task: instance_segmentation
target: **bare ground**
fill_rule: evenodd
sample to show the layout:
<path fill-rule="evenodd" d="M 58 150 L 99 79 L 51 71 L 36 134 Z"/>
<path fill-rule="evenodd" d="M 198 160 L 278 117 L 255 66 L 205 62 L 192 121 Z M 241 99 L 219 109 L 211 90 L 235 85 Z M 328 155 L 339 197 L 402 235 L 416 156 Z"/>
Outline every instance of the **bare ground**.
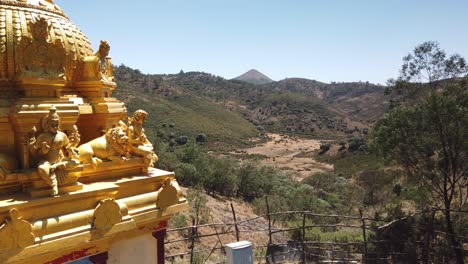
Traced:
<path fill-rule="evenodd" d="M 294 178 L 299 181 L 314 173 L 326 172 L 334 170 L 334 166 L 330 164 L 318 162 L 313 157 L 312 153 L 320 148 L 320 140 L 300 138 L 276 134 L 268 134 L 270 140 L 265 143 L 243 150 L 243 152 L 251 155 L 255 154 L 267 157 L 259 162 L 263 165 L 269 165 L 284 169 L 292 172 Z"/>

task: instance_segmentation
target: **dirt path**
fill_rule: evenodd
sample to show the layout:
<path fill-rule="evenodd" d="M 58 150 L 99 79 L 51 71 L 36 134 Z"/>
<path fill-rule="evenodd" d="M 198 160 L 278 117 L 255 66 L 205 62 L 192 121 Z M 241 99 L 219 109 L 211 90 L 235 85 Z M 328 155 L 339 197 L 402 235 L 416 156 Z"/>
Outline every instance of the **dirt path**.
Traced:
<path fill-rule="evenodd" d="M 295 178 L 299 181 L 310 175 L 312 173 L 316 173 L 329 171 L 333 171 L 334 167 L 330 164 L 318 162 L 311 157 L 313 157 L 312 152 L 320 148 L 320 141 L 313 139 L 304 139 L 287 136 L 283 136 L 278 134 L 267 134 L 272 139 L 267 142 L 248 149 L 243 150 L 248 154 L 256 154 L 266 156 L 266 158 L 260 161 L 264 165 L 271 165 L 283 169 L 292 171 Z"/>

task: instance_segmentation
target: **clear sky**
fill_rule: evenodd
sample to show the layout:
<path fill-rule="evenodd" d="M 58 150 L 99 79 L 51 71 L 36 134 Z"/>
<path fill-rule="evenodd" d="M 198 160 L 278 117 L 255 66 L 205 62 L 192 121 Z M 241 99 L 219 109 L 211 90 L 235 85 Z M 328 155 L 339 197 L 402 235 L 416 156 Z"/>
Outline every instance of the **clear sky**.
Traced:
<path fill-rule="evenodd" d="M 430 40 L 438 41 L 441 47 L 449 53 L 458 53 L 464 57 L 468 57 L 468 0 L 280 0 L 143 0 L 139 1 L 83 0 L 55 0 L 59 5 L 88 37 L 96 50 L 102 38 L 110 42 L 113 64 L 122 64 L 139 69 L 145 73 L 176 73 L 180 71 L 204 71 L 227 78 L 233 78 L 253 68 L 276 80 L 292 77 L 302 77 L 326 82 L 337 81 L 368 81 L 382 84 L 389 78 L 397 76 L 403 57 L 418 44 Z"/>

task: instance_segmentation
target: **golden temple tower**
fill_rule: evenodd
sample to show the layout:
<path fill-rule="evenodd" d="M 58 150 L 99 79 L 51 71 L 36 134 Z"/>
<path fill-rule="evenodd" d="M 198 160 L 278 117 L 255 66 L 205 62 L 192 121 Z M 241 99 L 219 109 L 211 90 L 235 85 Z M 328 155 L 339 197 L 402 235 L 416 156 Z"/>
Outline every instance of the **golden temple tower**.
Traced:
<path fill-rule="evenodd" d="M 128 117 L 123 103 L 111 96 L 116 86 L 113 75 L 109 44 L 103 40 L 95 53 L 88 39 L 52 0 L 0 0 L 0 263 L 63 263 L 90 256 L 95 263 L 124 263 L 133 258 L 135 263 L 164 263 L 164 234 L 168 219 L 175 213 L 186 209 L 187 205 L 173 173 L 152 168 L 158 158 L 146 136 L 143 127 L 148 113 L 140 109 Z M 129 250 L 136 253 L 133 257 Z"/>

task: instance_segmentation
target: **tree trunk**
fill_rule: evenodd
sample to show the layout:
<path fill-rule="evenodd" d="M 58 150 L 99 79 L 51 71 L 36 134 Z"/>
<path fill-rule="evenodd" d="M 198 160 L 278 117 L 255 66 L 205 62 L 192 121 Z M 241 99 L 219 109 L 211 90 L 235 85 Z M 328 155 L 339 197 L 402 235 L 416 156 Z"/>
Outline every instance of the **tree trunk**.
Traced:
<path fill-rule="evenodd" d="M 458 241 L 455 234 L 452 222 L 450 209 L 446 209 L 444 212 L 447 228 L 447 233 L 449 242 L 451 245 L 455 254 L 456 258 L 456 263 L 459 264 L 464 264 L 464 253 L 462 247 Z"/>

